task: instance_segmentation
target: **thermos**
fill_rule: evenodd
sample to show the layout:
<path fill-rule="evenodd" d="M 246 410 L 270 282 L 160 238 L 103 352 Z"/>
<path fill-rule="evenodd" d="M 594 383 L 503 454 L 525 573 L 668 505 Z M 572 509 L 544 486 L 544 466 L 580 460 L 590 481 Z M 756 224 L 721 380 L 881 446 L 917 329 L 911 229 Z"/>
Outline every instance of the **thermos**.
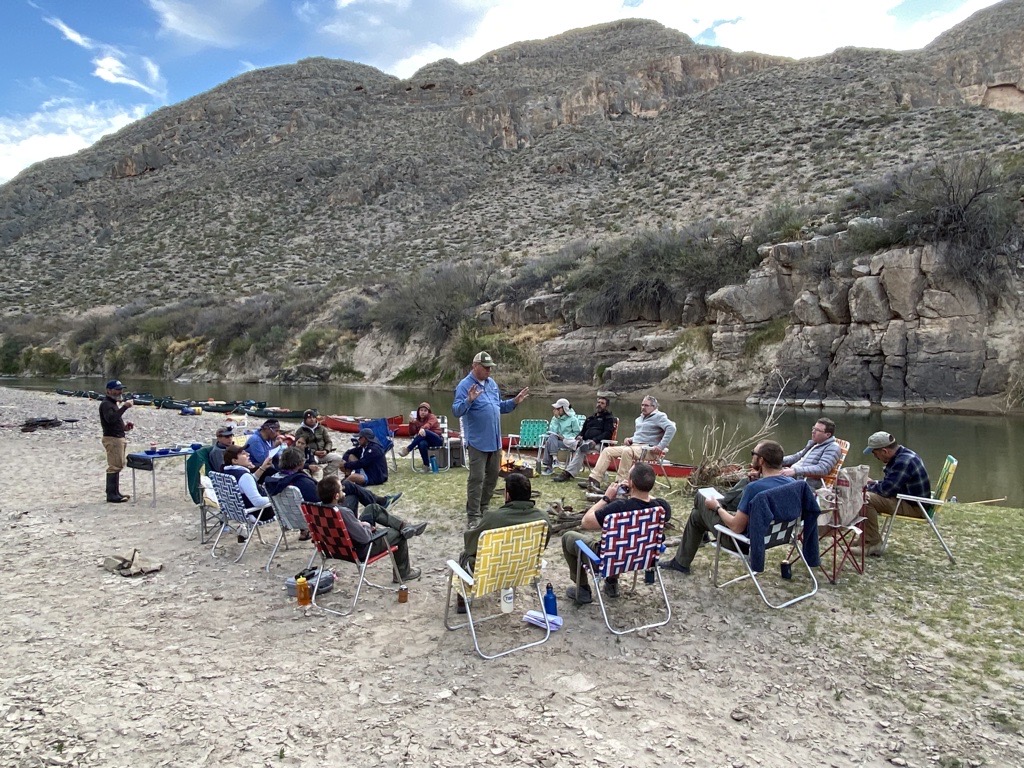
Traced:
<path fill-rule="evenodd" d="M 436 456 L 430 456 L 429 460 L 431 472 L 434 473 L 439 473 L 439 467 L 438 462 Z"/>

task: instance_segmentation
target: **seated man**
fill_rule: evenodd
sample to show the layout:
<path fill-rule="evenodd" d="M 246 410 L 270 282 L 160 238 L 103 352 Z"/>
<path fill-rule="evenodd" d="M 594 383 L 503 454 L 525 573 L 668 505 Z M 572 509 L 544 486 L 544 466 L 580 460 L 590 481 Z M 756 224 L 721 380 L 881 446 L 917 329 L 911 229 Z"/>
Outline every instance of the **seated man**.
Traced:
<path fill-rule="evenodd" d="M 830 474 L 840 460 L 842 453 L 841 448 L 834 438 L 835 424 L 830 418 L 819 418 L 812 428 L 811 438 L 801 451 L 784 457 L 782 474 L 788 477 L 805 480 L 814 489 L 822 487 L 822 478 Z"/>
<path fill-rule="evenodd" d="M 747 513 L 754 498 L 762 492 L 794 481 L 782 474 L 783 447 L 775 441 L 762 441 L 752 452 L 752 467 L 761 477 L 746 484 L 735 513 L 728 511 L 721 500 L 707 499 L 702 506 L 695 506 L 687 522 L 679 548 L 672 559 L 662 560 L 659 565 L 664 569 L 689 574 L 692 561 L 707 533 L 715 536 L 714 525 L 723 524 L 731 530 L 741 534 L 746 533 L 749 518 Z"/>
<path fill-rule="evenodd" d="M 216 434 L 215 441 L 209 453 L 209 457 L 210 465 L 213 471 L 223 471 L 224 463 L 224 451 L 228 448 L 234 445 L 234 424 L 228 424 L 217 429 Z"/>
<path fill-rule="evenodd" d="M 924 463 L 915 452 L 897 443 L 893 435 L 881 430 L 871 435 L 864 453 L 870 453 L 884 464 L 884 475 L 881 481 L 869 481 L 865 487 L 868 493 L 867 502 L 863 510 L 866 519 L 863 527 L 865 554 L 872 556 L 882 556 L 883 544 L 878 524 L 878 513 L 893 514 L 898 503 L 897 494 L 931 497 L 930 481 Z"/>
<path fill-rule="evenodd" d="M 464 532 L 464 549 L 459 558 L 459 563 L 472 574 L 480 537 L 485 531 L 531 522 L 548 520 L 546 513 L 535 506 L 532 500 L 532 489 L 530 480 L 521 473 L 512 472 L 505 479 L 505 503 L 501 508 L 487 510 L 478 524 Z M 462 613 L 466 611 L 461 595 L 458 595 L 457 613 Z"/>
<path fill-rule="evenodd" d="M 280 457 L 280 470 L 264 481 L 264 487 L 268 496 L 272 497 L 277 495 L 290 486 L 298 489 L 304 501 L 316 503 L 320 501 L 315 481 L 303 471 L 305 460 L 304 454 L 299 449 L 292 447 L 284 450 Z M 308 530 L 304 529 L 298 538 L 303 541 L 310 539 Z"/>
<path fill-rule="evenodd" d="M 573 479 L 581 469 L 587 453 L 596 452 L 602 441 L 611 439 L 615 429 L 615 418 L 609 409 L 609 399 L 605 396 L 598 396 L 595 413 L 587 417 L 580 432 L 578 445 L 572 454 L 567 468 L 552 478 L 554 482 L 565 482 Z"/>
<path fill-rule="evenodd" d="M 303 423 L 294 433 L 295 439 L 304 438 L 306 442 L 306 448 L 311 451 L 313 456 L 317 462 L 325 467 L 324 472 L 326 476 L 337 475 L 343 461 L 341 454 L 336 453 L 328 429 L 318 422 L 318 412 L 313 409 L 309 409 L 304 412 Z"/>
<path fill-rule="evenodd" d="M 344 469 L 348 472 L 347 480 L 358 485 L 365 486 L 379 485 L 388 481 L 388 471 L 386 455 L 373 430 L 366 428 L 361 428 L 357 440 L 357 445 L 345 452 L 342 457 Z"/>
<path fill-rule="evenodd" d="M 585 531 L 601 531 L 605 519 L 608 515 L 620 512 L 637 511 L 656 506 L 662 507 L 665 512 L 665 523 L 671 518 L 671 508 L 665 500 L 651 497 L 650 493 L 655 484 L 655 474 L 653 468 L 644 462 L 632 466 L 628 480 L 623 482 L 616 481 L 609 485 L 603 497 L 586 512 L 581 522 L 581 528 Z M 568 531 L 562 535 L 563 554 L 569 567 L 571 581 L 576 581 L 579 553 L 575 541 L 584 540 L 592 550 L 597 551 L 600 535 L 590 536 L 574 531 Z M 580 570 L 580 582 L 567 590 L 567 597 L 580 603 L 591 603 L 593 599 L 591 589 L 586 576 L 586 571 Z M 604 580 L 605 595 L 611 598 L 618 597 L 617 577 Z"/>
<path fill-rule="evenodd" d="M 544 441 L 543 462 L 542 475 L 553 475 L 553 463 L 558 451 L 563 450 L 575 451 L 579 442 L 578 438 L 579 432 L 576 415 L 567 399 L 561 398 L 552 404 L 553 412 Z"/>
<path fill-rule="evenodd" d="M 617 475 L 620 481 L 627 478 L 631 467 L 645 449 L 649 449 L 648 455 L 657 457 L 665 453 L 676 431 L 676 426 L 658 407 L 658 400 L 648 394 L 641 403 L 641 414 L 635 421 L 635 430 L 632 438 L 627 438 L 622 446 L 609 446 L 602 450 L 594 469 L 589 478 L 589 488 L 595 492 L 601 492 L 604 481 L 604 475 L 613 459 L 619 459 Z"/>
<path fill-rule="evenodd" d="M 284 442 L 284 438 L 280 433 L 280 422 L 276 419 L 268 419 L 261 426 L 258 431 L 249 437 L 245 444 L 245 448 L 253 464 L 258 467 L 264 464 L 271 452 Z M 277 467 L 276 457 L 272 464 Z"/>
<path fill-rule="evenodd" d="M 362 516 L 357 518 L 354 510 L 341 501 L 342 484 L 336 475 L 322 479 L 317 485 L 318 496 L 321 503 L 333 506 L 340 511 L 353 544 L 363 558 L 382 552 L 390 546 L 396 546 L 395 559 L 398 571 L 393 574 L 393 583 L 402 583 L 418 579 L 421 574 L 421 570 L 411 567 L 409 558 L 408 539 L 423 533 L 428 523 L 408 524 L 388 512 L 383 506 L 372 504 L 366 507 Z M 387 535 L 370 544 L 370 537 L 378 525 L 387 527 Z"/>

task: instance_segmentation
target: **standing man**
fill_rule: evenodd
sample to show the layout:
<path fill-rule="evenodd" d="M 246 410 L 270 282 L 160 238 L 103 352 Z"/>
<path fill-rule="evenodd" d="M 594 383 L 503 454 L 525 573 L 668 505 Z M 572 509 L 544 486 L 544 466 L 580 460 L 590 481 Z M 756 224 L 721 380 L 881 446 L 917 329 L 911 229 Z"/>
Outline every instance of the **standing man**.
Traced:
<path fill-rule="evenodd" d="M 664 559 L 658 564 L 665 569 L 689 575 L 691 564 L 706 534 L 715 535 L 714 525 L 723 524 L 735 533 L 746 534 L 751 503 L 758 494 L 794 481 L 782 474 L 783 447 L 775 441 L 762 441 L 752 450 L 752 476 L 761 476 L 745 485 L 735 512 L 729 511 L 722 500 L 706 499 L 702 506 L 695 505 L 685 526 L 679 548 L 672 559 Z"/>
<path fill-rule="evenodd" d="M 635 421 L 634 435 L 630 438 L 626 438 L 622 446 L 609 446 L 603 449 L 589 478 L 589 489 L 597 494 L 603 490 L 604 476 L 613 458 L 619 459 L 617 475 L 620 481 L 625 480 L 629 475 L 630 468 L 646 448 L 651 456 L 658 457 L 665 453 L 676 432 L 676 426 L 658 407 L 658 400 L 648 394 L 641 403 L 641 414 Z"/>
<path fill-rule="evenodd" d="M 884 550 L 878 524 L 878 513 L 893 515 L 898 502 L 897 494 L 912 495 L 926 498 L 931 496 L 930 481 L 924 463 L 915 452 L 899 444 L 891 433 L 880 431 L 871 435 L 863 452 L 871 454 L 884 464 L 884 477 L 879 481 L 870 481 L 866 484 L 867 502 L 863 510 L 866 519 L 863 527 L 865 554 L 880 557 Z"/>
<path fill-rule="evenodd" d="M 796 479 L 803 479 L 814 489 L 822 487 L 822 478 L 830 474 L 840 460 L 842 452 L 841 448 L 834 438 L 835 422 L 824 417 L 817 420 L 811 431 L 811 438 L 801 451 L 784 457 L 782 475 Z"/>
<path fill-rule="evenodd" d="M 551 479 L 555 482 L 565 482 L 571 480 L 581 469 L 587 453 L 597 452 L 602 441 L 612 439 L 616 424 L 615 417 L 609 409 L 609 399 L 605 396 L 597 396 L 596 412 L 586 418 L 579 436 L 580 442 L 573 454 L 566 469 Z"/>
<path fill-rule="evenodd" d="M 110 503 L 122 503 L 128 501 L 130 497 L 119 492 L 119 476 L 126 463 L 127 444 L 126 433 L 134 428 L 133 422 L 123 422 L 123 414 L 134 404 L 132 400 L 120 401 L 124 386 L 118 379 L 107 381 L 106 388 L 106 395 L 99 407 L 99 414 L 102 430 L 102 443 L 107 457 L 106 480 L 106 501 Z"/>
<path fill-rule="evenodd" d="M 609 515 L 621 512 L 639 511 L 657 506 L 665 511 L 664 523 L 668 522 L 671 516 L 671 506 L 663 499 L 651 497 L 651 491 L 654 487 L 656 478 L 653 468 L 645 463 L 632 465 L 628 481 L 622 482 L 617 481 L 608 486 L 604 494 L 584 515 L 581 521 L 581 530 L 593 532 L 589 535 L 573 531 L 567 531 L 562 536 L 563 555 L 569 567 L 570 579 L 576 581 L 580 554 L 575 541 L 583 539 L 592 550 L 597 550 L 605 518 Z M 580 571 L 580 581 L 566 590 L 567 597 L 581 604 L 592 603 L 593 597 L 585 569 Z M 607 597 L 614 598 L 619 596 L 617 576 L 605 580 L 604 590 Z"/>
<path fill-rule="evenodd" d="M 494 363 L 489 353 L 481 351 L 473 359 L 470 373 L 460 382 L 455 391 L 452 414 L 462 420 L 463 442 L 467 447 L 469 474 L 467 482 L 467 527 L 471 528 L 478 524 L 488 506 L 499 476 L 501 457 L 501 414 L 512 412 L 529 394 L 528 388 L 524 388 L 512 399 L 501 400 L 498 385 L 490 376 Z"/>
<path fill-rule="evenodd" d="M 334 446 L 328 431 L 318 420 L 318 412 L 314 409 L 309 409 L 304 412 L 303 423 L 294 433 L 295 438 L 305 437 L 307 446 L 313 453 L 318 463 L 326 466 L 324 472 L 325 476 L 337 475 L 343 463 L 342 455 L 334 452 Z"/>

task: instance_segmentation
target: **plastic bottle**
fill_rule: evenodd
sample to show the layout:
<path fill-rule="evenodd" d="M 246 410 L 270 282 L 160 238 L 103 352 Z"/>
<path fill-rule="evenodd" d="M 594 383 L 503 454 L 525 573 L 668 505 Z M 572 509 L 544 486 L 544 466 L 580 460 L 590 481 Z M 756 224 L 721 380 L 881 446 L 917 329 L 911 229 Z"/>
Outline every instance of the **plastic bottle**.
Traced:
<path fill-rule="evenodd" d="M 435 473 L 439 473 L 439 467 L 438 462 L 436 456 L 430 456 L 429 460 L 431 472 L 437 474 Z"/>
<path fill-rule="evenodd" d="M 555 595 L 552 584 L 548 582 L 545 594 L 543 598 L 544 612 L 550 616 L 558 616 L 556 595 Z"/>
<path fill-rule="evenodd" d="M 296 596 L 298 605 L 303 606 L 311 605 L 312 602 L 310 588 L 308 583 L 304 576 L 300 576 L 296 581 Z"/>
<path fill-rule="evenodd" d="M 501 590 L 501 609 L 502 613 L 511 613 L 514 609 L 514 588 L 506 588 Z"/>

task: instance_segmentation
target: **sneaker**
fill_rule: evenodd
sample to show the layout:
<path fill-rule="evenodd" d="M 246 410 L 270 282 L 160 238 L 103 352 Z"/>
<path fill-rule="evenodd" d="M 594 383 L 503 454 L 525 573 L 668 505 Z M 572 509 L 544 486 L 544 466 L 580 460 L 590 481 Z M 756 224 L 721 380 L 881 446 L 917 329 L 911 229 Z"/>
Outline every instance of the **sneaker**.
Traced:
<path fill-rule="evenodd" d="M 572 475 L 567 472 L 563 470 L 560 474 L 552 478 L 552 481 L 557 483 L 570 481 L 574 479 Z"/>
<path fill-rule="evenodd" d="M 544 467 L 541 473 L 544 476 L 548 476 L 553 475 L 553 469 L 550 467 Z"/>
<path fill-rule="evenodd" d="M 567 588 L 566 593 L 567 598 L 579 604 L 589 604 L 593 602 L 592 592 L 588 589 L 579 589 L 574 586 Z"/>
<path fill-rule="evenodd" d="M 386 510 L 389 510 L 399 501 L 403 494 L 402 492 L 397 492 L 397 493 L 385 496 L 385 502 L 384 506 Z"/>
<path fill-rule="evenodd" d="M 411 524 L 404 526 L 401 530 L 401 535 L 406 539 L 413 538 L 411 537 L 422 535 L 428 525 L 427 521 L 415 524 Z"/>
<path fill-rule="evenodd" d="M 875 557 L 881 557 L 884 553 L 884 546 L 881 542 L 870 546 L 865 545 L 864 553 L 868 556 Z"/>
<path fill-rule="evenodd" d="M 679 564 L 674 558 L 670 558 L 670 559 L 659 561 L 659 567 L 664 570 L 674 571 L 679 573 L 689 575 L 691 571 L 690 567 Z"/>
<path fill-rule="evenodd" d="M 398 456 L 402 457 L 402 458 L 406 457 L 409 453 L 410 452 L 407 448 L 403 448 L 398 450 Z"/>
<path fill-rule="evenodd" d="M 619 589 L 617 580 L 605 580 L 604 585 L 604 593 L 606 597 L 614 599 L 619 597 Z"/>
<path fill-rule="evenodd" d="M 398 578 L 394 578 L 395 574 L 393 574 L 393 583 L 397 583 L 399 584 L 420 579 L 421 574 L 421 570 L 416 568 L 410 568 L 405 575 L 399 576 Z"/>

